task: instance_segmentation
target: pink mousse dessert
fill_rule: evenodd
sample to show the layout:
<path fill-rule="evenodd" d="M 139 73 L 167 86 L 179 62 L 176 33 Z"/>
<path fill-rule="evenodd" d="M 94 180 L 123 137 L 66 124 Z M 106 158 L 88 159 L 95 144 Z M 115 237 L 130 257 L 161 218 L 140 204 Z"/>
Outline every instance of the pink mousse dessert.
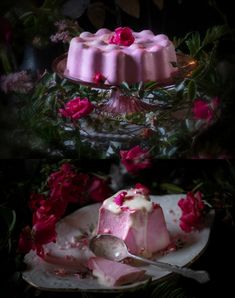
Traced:
<path fill-rule="evenodd" d="M 115 286 L 119 286 L 131 283 L 136 282 L 143 279 L 145 271 L 146 270 L 139 269 L 126 264 L 114 262 L 100 257 L 89 258 L 88 265 L 89 269 L 92 270 L 92 274 L 97 278 L 99 283 L 103 285 L 111 287 Z"/>
<path fill-rule="evenodd" d="M 79 37 L 75 37 L 71 40 L 69 48 L 65 73 L 67 76 L 87 82 L 94 83 L 94 78 L 98 75 L 105 79 L 102 81 L 110 85 L 119 85 L 124 81 L 130 84 L 140 82 L 155 81 L 159 83 L 166 83 L 171 82 L 172 76 L 178 69 L 174 66 L 177 61 L 175 50 L 173 43 L 169 40 L 167 36 L 163 34 L 154 35 L 152 31 L 148 30 L 144 30 L 140 32 L 134 32 L 130 29 L 126 27 L 117 29 L 113 32 L 107 29 L 103 28 L 94 33 L 86 32 L 81 33 Z M 119 39 L 125 37 L 126 31 L 128 31 L 127 42 L 123 41 L 119 42 Z"/>
<path fill-rule="evenodd" d="M 98 221 L 97 234 L 112 234 L 124 240 L 130 252 L 138 255 L 142 255 L 146 257 L 150 257 L 155 253 L 166 248 L 170 243 L 170 236 L 166 224 L 162 208 L 157 204 L 151 201 L 148 194 L 146 192 L 145 188 L 133 188 L 128 190 L 122 190 L 104 201 L 99 211 L 99 217 Z"/>

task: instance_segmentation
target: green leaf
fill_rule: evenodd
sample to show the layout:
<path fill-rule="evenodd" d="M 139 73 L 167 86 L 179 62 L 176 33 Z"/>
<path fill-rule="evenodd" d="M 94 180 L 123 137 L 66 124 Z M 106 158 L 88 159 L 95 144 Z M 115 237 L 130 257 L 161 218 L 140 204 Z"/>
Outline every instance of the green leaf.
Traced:
<path fill-rule="evenodd" d="M 189 99 L 193 100 L 196 96 L 197 88 L 196 84 L 194 80 L 190 80 L 188 84 L 188 95 Z"/>
<path fill-rule="evenodd" d="M 195 57 L 198 53 L 200 51 L 201 45 L 201 40 L 199 32 L 194 32 L 196 33 L 193 33 L 191 38 L 187 40 L 186 41 L 186 45 L 187 45 L 191 56 Z"/>
<path fill-rule="evenodd" d="M 11 232 L 14 228 L 16 221 L 16 215 L 15 211 L 5 207 L 0 207 L 0 216 L 2 220 L 2 224 L 7 228 L 8 232 Z"/>
<path fill-rule="evenodd" d="M 230 29 L 225 25 L 221 25 L 219 26 L 215 26 L 211 28 L 208 29 L 204 38 L 202 42 L 202 45 L 203 47 L 214 42 L 218 40 L 222 37 L 230 32 Z"/>
<path fill-rule="evenodd" d="M 168 183 L 162 183 L 161 185 L 160 183 L 160 188 L 165 191 L 167 191 L 167 193 L 175 194 L 176 193 L 183 193 L 185 192 L 184 189 L 174 184 Z"/>
<path fill-rule="evenodd" d="M 130 90 L 130 87 L 128 83 L 124 81 L 124 82 L 121 83 L 121 87 L 123 87 L 125 89 Z"/>

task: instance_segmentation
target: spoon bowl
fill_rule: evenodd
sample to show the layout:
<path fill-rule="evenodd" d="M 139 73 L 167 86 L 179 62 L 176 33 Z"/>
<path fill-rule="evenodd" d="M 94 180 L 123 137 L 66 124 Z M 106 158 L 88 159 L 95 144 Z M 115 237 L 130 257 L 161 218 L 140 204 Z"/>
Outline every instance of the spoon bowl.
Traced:
<path fill-rule="evenodd" d="M 210 280 L 209 275 L 206 271 L 198 271 L 183 267 L 162 262 L 150 260 L 133 254 L 129 252 L 125 242 L 121 239 L 113 235 L 109 234 L 99 234 L 90 239 L 89 246 L 90 250 L 97 256 L 106 258 L 107 259 L 119 262 L 119 261 L 123 260 L 128 257 L 156 266 L 167 271 L 177 273 L 186 277 L 194 279 L 200 283 L 204 283 Z"/>

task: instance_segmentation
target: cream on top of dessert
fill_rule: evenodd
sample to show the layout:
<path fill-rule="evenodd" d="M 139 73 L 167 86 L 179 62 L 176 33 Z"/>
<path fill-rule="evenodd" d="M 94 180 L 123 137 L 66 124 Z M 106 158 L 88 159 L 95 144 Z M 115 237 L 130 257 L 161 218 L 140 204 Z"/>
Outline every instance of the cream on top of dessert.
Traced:
<path fill-rule="evenodd" d="M 153 203 L 150 201 L 149 196 L 145 195 L 146 194 L 141 193 L 139 189 L 132 189 L 134 188 L 127 190 L 122 190 L 118 192 L 114 195 L 107 199 L 103 202 L 103 206 L 108 210 L 116 214 L 121 213 L 123 208 L 128 208 L 131 210 L 139 210 L 144 209 L 148 212 L 151 212 L 153 209 Z M 122 193 L 126 193 L 122 205 L 120 205 L 115 202 L 115 198 Z"/>

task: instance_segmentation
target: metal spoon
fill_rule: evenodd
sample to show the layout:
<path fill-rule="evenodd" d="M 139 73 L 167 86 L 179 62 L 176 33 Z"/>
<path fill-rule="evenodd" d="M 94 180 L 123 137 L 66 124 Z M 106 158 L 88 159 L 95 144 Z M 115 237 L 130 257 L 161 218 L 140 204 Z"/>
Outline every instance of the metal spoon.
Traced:
<path fill-rule="evenodd" d="M 187 268 L 180 267 L 176 265 L 172 265 L 170 264 L 157 261 L 152 261 L 136 255 L 130 253 L 124 241 L 116 236 L 108 234 L 100 234 L 95 236 L 90 240 L 89 245 L 90 250 L 97 256 L 103 257 L 115 261 L 120 261 L 128 257 L 153 265 L 166 270 L 170 272 L 174 272 L 182 275 L 186 277 L 194 279 L 202 284 L 210 280 L 209 275 L 206 271 L 197 271 Z"/>

